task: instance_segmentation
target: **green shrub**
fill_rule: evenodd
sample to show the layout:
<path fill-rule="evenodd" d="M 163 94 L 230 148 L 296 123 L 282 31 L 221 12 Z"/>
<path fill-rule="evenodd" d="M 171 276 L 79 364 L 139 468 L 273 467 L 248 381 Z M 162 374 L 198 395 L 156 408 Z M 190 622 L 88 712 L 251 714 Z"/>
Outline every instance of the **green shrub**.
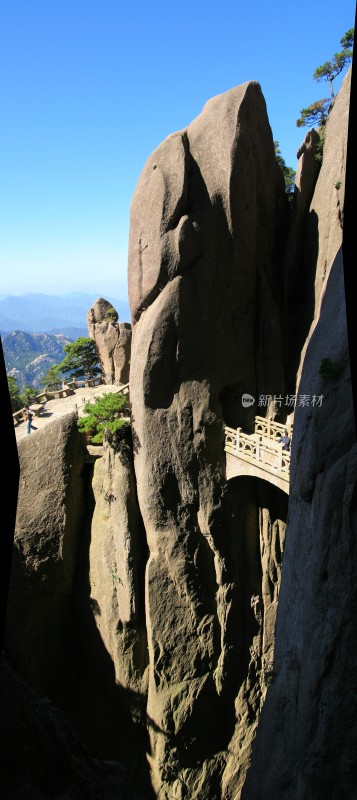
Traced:
<path fill-rule="evenodd" d="M 320 138 L 316 146 L 316 150 L 315 157 L 316 161 L 321 165 L 322 164 L 324 147 L 325 139 L 326 128 L 326 124 L 322 124 L 318 129 L 319 136 Z"/>
<path fill-rule="evenodd" d="M 122 428 L 127 427 L 131 424 L 122 416 L 127 400 L 123 394 L 109 393 L 95 398 L 94 403 L 87 402 L 83 409 L 85 416 L 79 418 L 77 424 L 80 432 L 90 434 L 92 442 L 98 444 L 102 443 L 105 437 L 110 438 Z"/>
<path fill-rule="evenodd" d="M 113 323 L 117 322 L 118 318 L 118 314 L 114 307 L 109 307 L 106 313 L 106 320 L 109 322 Z"/>

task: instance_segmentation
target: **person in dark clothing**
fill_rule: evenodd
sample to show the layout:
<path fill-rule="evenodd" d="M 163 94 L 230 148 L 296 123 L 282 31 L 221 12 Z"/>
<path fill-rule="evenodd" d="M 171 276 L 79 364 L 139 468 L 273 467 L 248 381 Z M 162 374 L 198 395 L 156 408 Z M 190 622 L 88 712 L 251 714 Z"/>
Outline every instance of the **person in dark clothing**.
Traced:
<path fill-rule="evenodd" d="M 287 430 L 285 430 L 283 435 L 278 441 L 278 443 L 282 443 L 283 445 L 283 450 L 288 451 L 290 450 L 291 439 L 290 438 Z"/>

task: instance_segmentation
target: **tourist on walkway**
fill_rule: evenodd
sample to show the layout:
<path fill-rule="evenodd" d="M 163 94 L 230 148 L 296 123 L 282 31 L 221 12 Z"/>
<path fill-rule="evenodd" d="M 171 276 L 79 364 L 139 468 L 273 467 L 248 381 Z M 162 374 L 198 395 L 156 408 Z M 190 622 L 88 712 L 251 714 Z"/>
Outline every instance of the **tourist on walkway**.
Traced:
<path fill-rule="evenodd" d="M 31 423 L 33 416 L 33 414 L 30 409 L 28 405 L 27 404 L 24 408 L 23 417 L 24 421 L 26 421 L 27 425 L 26 433 L 29 434 L 31 433 Z"/>

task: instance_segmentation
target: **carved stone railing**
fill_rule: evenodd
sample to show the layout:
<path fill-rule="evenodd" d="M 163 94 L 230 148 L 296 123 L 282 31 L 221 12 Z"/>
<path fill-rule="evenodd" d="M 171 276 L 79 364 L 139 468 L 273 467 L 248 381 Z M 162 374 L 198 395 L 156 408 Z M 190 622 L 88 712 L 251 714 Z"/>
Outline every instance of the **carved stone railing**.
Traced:
<path fill-rule="evenodd" d="M 290 451 L 283 450 L 283 445 L 277 442 L 275 438 L 279 432 L 279 439 L 286 428 L 278 423 L 270 423 L 269 427 L 260 425 L 261 418 L 256 418 L 258 421 L 258 431 L 251 435 L 243 433 L 241 428 L 234 429 L 229 427 L 225 427 L 225 451 L 229 454 L 263 472 L 267 472 L 278 477 L 284 481 L 289 482 L 290 470 Z M 271 434 L 272 438 L 267 436 L 268 430 Z"/>
<path fill-rule="evenodd" d="M 104 379 L 102 375 L 90 379 L 86 378 L 80 379 L 75 379 L 68 381 L 64 381 L 62 384 L 62 389 L 66 390 L 67 389 L 71 389 L 93 387 L 104 383 Z"/>
<path fill-rule="evenodd" d="M 128 394 L 129 396 L 129 383 L 128 383 L 119 387 L 118 391 L 123 394 L 127 396 Z"/>
<path fill-rule="evenodd" d="M 274 421 L 268 418 L 266 418 L 259 416 L 255 416 L 255 433 L 267 438 L 277 440 L 284 434 L 285 430 L 288 430 L 289 434 L 291 435 L 293 427 L 292 424 L 282 424 Z"/>
<path fill-rule="evenodd" d="M 30 405 L 30 409 L 37 415 L 41 414 L 45 407 L 44 405 L 48 400 L 63 399 L 75 393 L 75 389 L 86 388 L 91 388 L 103 384 L 104 382 L 102 375 L 91 379 L 79 379 L 66 382 L 62 382 L 61 388 L 57 388 L 52 391 L 45 389 L 34 397 L 33 401 Z M 23 421 L 24 408 L 22 408 L 12 414 L 15 426 Z M 124 394 L 127 398 L 129 404 L 129 383 L 116 387 L 116 390 L 113 384 L 113 390 Z"/>

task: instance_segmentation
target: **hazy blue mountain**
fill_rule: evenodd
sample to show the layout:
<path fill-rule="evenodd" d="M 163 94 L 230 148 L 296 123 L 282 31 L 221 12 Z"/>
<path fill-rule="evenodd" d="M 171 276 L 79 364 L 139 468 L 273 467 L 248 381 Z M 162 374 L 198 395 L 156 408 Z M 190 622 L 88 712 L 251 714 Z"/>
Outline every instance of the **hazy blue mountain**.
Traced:
<path fill-rule="evenodd" d="M 78 292 L 74 292 L 62 295 L 52 295 L 37 293 L 28 293 L 21 295 L 0 296 L 0 329 L 7 332 L 16 331 L 52 333 L 56 331 L 68 335 L 68 331 L 73 328 L 82 331 L 77 335 L 83 335 L 87 334 L 86 314 L 95 301 L 100 295 Z M 118 312 L 120 321 L 130 321 L 130 314 L 128 304 L 116 298 L 106 296 L 105 299 L 109 300 Z"/>
<path fill-rule="evenodd" d="M 27 385 L 38 387 L 42 378 L 50 367 L 61 362 L 64 356 L 63 350 L 66 343 L 73 340 L 61 334 L 53 335 L 42 333 L 29 333 L 21 331 L 14 331 L 5 335 L 2 339 L 4 358 L 7 372 L 15 377 L 21 390 Z"/>
<path fill-rule="evenodd" d="M 73 340 L 74 340 L 82 336 L 88 337 L 88 330 L 87 326 L 81 327 L 82 328 L 69 326 L 69 327 L 54 328 L 54 329 L 47 331 L 47 333 L 52 335 L 61 334 Z"/>

